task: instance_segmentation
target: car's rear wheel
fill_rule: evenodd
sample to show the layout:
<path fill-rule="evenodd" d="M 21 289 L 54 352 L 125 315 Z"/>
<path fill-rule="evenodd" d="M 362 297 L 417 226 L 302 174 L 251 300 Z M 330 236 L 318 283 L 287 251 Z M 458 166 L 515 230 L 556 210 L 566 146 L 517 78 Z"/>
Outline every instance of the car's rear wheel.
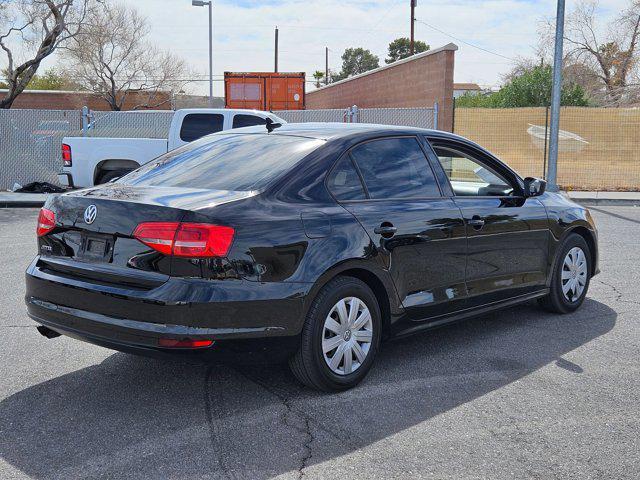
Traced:
<path fill-rule="evenodd" d="M 583 237 L 577 234 L 570 234 L 564 242 L 559 250 L 555 261 L 550 293 L 539 301 L 540 305 L 550 311 L 557 313 L 568 313 L 576 310 L 583 303 L 589 286 L 591 273 L 591 254 L 588 245 Z"/>
<path fill-rule="evenodd" d="M 381 316 L 377 299 L 369 287 L 359 279 L 344 276 L 336 278 L 322 288 L 313 302 L 307 315 L 303 328 L 299 350 L 290 361 L 291 370 L 300 381 L 309 387 L 325 391 L 338 391 L 352 388 L 364 378 L 372 366 L 379 347 L 381 334 Z"/>

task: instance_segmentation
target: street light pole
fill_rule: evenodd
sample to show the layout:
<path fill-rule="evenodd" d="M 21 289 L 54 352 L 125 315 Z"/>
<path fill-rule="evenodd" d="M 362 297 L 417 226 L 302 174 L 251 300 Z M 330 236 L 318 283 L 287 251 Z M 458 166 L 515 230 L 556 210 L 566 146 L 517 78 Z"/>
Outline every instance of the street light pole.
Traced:
<path fill-rule="evenodd" d="M 549 163 L 547 180 L 550 191 L 558 191 L 557 178 L 557 169 L 560 115 L 561 103 L 563 53 L 564 20 L 565 8 L 565 0 L 558 0 L 557 8 L 553 77 L 550 127 L 549 150 Z"/>
<path fill-rule="evenodd" d="M 411 15 L 410 22 L 410 56 L 414 55 L 415 48 L 414 47 L 414 40 L 415 18 L 415 8 L 417 4 L 417 0 L 410 0 L 410 17 Z"/>
<path fill-rule="evenodd" d="M 213 107 L 213 73 L 212 50 L 212 0 L 208 1 L 196 0 L 192 0 L 192 6 L 208 6 L 209 22 L 209 107 Z"/>

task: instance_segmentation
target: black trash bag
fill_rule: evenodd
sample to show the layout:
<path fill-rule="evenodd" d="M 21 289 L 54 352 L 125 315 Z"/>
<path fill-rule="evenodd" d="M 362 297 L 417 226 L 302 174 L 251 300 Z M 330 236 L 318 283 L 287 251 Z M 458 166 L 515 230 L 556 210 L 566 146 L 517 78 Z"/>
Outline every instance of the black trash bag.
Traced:
<path fill-rule="evenodd" d="M 46 182 L 31 182 L 14 191 L 20 193 L 61 193 L 65 191 L 65 189 L 50 183 Z"/>

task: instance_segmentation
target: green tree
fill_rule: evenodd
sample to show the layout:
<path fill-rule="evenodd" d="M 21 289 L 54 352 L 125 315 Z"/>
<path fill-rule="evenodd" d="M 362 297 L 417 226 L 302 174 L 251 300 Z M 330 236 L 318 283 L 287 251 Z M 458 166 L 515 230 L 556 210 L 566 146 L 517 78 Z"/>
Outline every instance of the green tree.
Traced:
<path fill-rule="evenodd" d="M 547 65 L 532 67 L 511 78 L 499 91 L 486 95 L 476 95 L 466 94 L 456 100 L 456 106 L 461 107 L 505 108 L 528 107 L 542 107 L 550 105 L 552 85 L 552 67 Z M 576 84 L 567 83 L 562 86 L 561 97 L 561 104 L 565 106 L 588 106 L 589 102 L 584 89 Z"/>
<path fill-rule="evenodd" d="M 340 73 L 332 77 L 331 81 L 336 81 L 374 69 L 379 67 L 379 58 L 370 52 L 370 50 L 357 47 L 359 48 L 349 48 L 345 50 L 342 56 L 342 69 Z"/>
<path fill-rule="evenodd" d="M 27 90 L 61 90 L 74 88 L 74 84 L 69 82 L 52 68 L 46 70 L 43 75 L 34 74 L 26 87 Z M 8 88 L 8 84 L 4 81 L 0 81 L 0 88 Z M 2 78 L 7 78 L 8 74 L 7 69 L 2 69 Z"/>
<path fill-rule="evenodd" d="M 34 75 L 27 86 L 27 90 L 64 90 L 68 85 L 64 78 L 57 73 L 54 69 L 47 69 L 43 75 Z"/>
<path fill-rule="evenodd" d="M 406 37 L 402 37 L 396 39 L 389 44 L 388 49 L 388 58 L 385 59 L 385 63 L 389 64 L 408 57 L 411 56 L 410 51 L 410 39 Z M 417 39 L 414 43 L 414 54 L 422 53 L 429 50 L 430 46 L 424 42 Z"/>
<path fill-rule="evenodd" d="M 317 89 L 321 87 L 321 80 L 324 78 L 325 74 L 323 71 L 319 70 L 318 70 L 313 73 L 313 77 L 317 83 L 315 85 Z"/>

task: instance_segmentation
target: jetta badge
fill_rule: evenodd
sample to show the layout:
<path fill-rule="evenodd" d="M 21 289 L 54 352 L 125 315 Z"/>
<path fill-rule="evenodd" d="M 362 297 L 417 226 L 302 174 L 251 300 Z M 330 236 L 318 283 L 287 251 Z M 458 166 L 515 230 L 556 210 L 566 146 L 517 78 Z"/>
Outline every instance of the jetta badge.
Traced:
<path fill-rule="evenodd" d="M 97 214 L 97 207 L 94 205 L 90 205 L 85 209 L 84 214 L 84 220 L 86 224 L 91 224 L 95 221 Z"/>

